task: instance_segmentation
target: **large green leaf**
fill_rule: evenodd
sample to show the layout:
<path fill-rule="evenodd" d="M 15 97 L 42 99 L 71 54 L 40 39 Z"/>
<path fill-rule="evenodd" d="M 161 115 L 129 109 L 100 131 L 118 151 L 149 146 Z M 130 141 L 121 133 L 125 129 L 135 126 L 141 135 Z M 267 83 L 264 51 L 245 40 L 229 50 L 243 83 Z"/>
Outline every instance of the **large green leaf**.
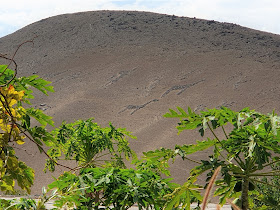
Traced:
<path fill-rule="evenodd" d="M 48 95 L 48 92 L 54 92 L 53 86 L 50 86 L 51 82 L 45 80 L 41 78 L 37 75 L 31 75 L 33 76 L 26 77 L 22 77 L 15 80 L 16 84 L 19 84 L 19 87 L 25 90 L 29 89 L 30 86 L 38 90 L 47 95 Z"/>
<path fill-rule="evenodd" d="M 165 195 L 167 201 L 164 207 L 164 210 L 171 210 L 175 208 L 179 207 L 179 205 L 182 205 L 182 208 L 190 210 L 190 205 L 193 201 L 194 202 L 202 201 L 202 197 L 199 191 L 202 187 L 199 185 L 193 183 L 198 179 L 195 177 L 190 177 L 187 182 L 186 182 L 181 186 L 175 189 L 172 193 Z"/>
<path fill-rule="evenodd" d="M 49 115 L 44 114 L 42 110 L 33 108 L 29 108 L 27 109 L 26 110 L 26 114 L 31 117 L 32 117 L 38 121 L 41 125 L 46 126 L 48 124 L 52 126 L 54 126 L 54 121 L 53 123 L 52 117 L 48 116 Z"/>
<path fill-rule="evenodd" d="M 214 139 L 209 139 L 205 141 L 197 141 L 197 144 L 190 144 L 181 146 L 177 145 L 176 145 L 175 149 L 183 159 L 188 155 L 195 153 L 199 151 L 202 151 L 208 149 L 210 147 L 214 146 L 216 144 L 216 140 Z"/>
<path fill-rule="evenodd" d="M 86 167 L 107 166 L 125 167 L 124 159 L 135 158 L 136 156 L 134 151 L 129 147 L 129 143 L 127 137 L 135 138 L 129 132 L 121 128 L 116 128 L 111 124 L 107 127 L 102 128 L 91 118 L 87 120 L 79 120 L 73 123 L 68 123 L 64 122 L 60 127 L 52 131 L 54 138 L 49 144 L 52 147 L 48 153 L 53 159 L 59 160 L 61 153 L 57 151 L 61 151 L 67 160 L 76 160 L 80 168 Z M 53 170 L 53 165 L 49 161 L 46 166 L 51 166 L 49 169 Z"/>

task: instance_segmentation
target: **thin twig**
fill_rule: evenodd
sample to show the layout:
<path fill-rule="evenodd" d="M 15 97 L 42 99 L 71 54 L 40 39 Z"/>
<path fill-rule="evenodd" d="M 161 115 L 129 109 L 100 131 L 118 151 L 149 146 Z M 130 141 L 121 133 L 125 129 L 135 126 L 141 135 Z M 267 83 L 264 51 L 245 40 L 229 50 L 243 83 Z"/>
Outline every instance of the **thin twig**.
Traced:
<path fill-rule="evenodd" d="M 0 77 L 2 76 L 12 63 L 14 63 L 15 67 L 14 71 L 15 71 L 14 75 L 13 76 L 9 81 L 4 84 L 0 85 L 0 87 L 3 87 L 7 85 L 12 81 L 14 80 L 17 74 L 17 64 L 14 59 L 14 58 L 18 51 L 21 47 L 23 45 L 27 43 L 33 43 L 34 45 L 34 39 L 38 37 L 36 35 L 32 40 L 28 40 L 20 44 L 15 51 L 12 57 L 13 58 L 10 58 L 3 54 L 0 54 L 0 57 L 10 61 L 6 68 L 4 70 L 0 75 Z"/>
<path fill-rule="evenodd" d="M 33 43 L 34 45 L 34 39 L 38 37 L 36 35 L 33 39 L 29 40 L 28 40 L 24 42 L 19 45 L 18 46 L 13 55 L 12 58 L 8 58 L 8 57 L 2 54 L 1 53 L 0 57 L 10 60 L 10 63 L 9 63 L 4 71 L 10 66 L 12 62 L 16 62 L 14 60 L 14 58 L 18 51 L 21 47 L 22 46 L 27 43 Z M 2 74 L 0 76 L 2 76 L 3 72 Z"/>
<path fill-rule="evenodd" d="M 0 87 L 3 87 L 7 85 L 16 77 L 17 71 L 17 63 L 12 59 L 5 56 L 7 55 L 4 55 L 0 54 L 0 58 L 3 58 L 10 61 L 9 66 L 8 64 L 2 73 L 1 71 L 0 78 L 3 74 L 4 76 L 4 74 L 8 68 L 11 64 L 12 63 L 14 63 L 15 67 L 14 70 L 15 72 L 13 76 L 9 81 L 4 84 L 0 85 Z"/>
<path fill-rule="evenodd" d="M 35 141 L 29 136 L 25 133 L 27 132 L 22 131 L 20 127 L 20 131 L 31 141 L 36 144 L 47 157 L 56 164 L 56 165 L 61 166 L 70 170 L 74 170 L 72 168 L 59 163 L 49 156 L 42 146 Z"/>

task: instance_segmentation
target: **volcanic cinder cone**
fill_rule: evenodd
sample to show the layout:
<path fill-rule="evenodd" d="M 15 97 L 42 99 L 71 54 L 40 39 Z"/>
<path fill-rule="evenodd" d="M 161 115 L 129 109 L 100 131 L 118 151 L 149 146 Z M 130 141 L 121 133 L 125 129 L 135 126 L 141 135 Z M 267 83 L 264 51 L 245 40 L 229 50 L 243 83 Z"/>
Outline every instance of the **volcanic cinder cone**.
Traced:
<path fill-rule="evenodd" d="M 195 131 L 181 133 L 178 137 L 176 127 L 178 121 L 161 117 L 171 108 L 175 109 L 177 105 L 185 108 L 189 106 L 197 111 L 209 108 L 224 106 L 237 110 L 248 106 L 262 112 L 269 112 L 274 109 L 279 110 L 280 46 L 280 36 L 246 28 L 234 24 L 205 20 L 144 12 L 122 11 L 96 11 L 56 16 L 42 20 L 25 27 L 14 33 L 0 39 L 0 52 L 11 55 L 19 44 L 36 36 L 33 46 L 28 44 L 23 46 L 16 56 L 16 60 L 19 66 L 19 75 L 26 75 L 37 74 L 46 79 L 52 81 L 56 92 L 47 97 L 38 93 L 33 101 L 33 106 L 45 110 L 46 114 L 53 116 L 57 127 L 64 120 L 71 122 L 78 119 L 86 119 L 93 116 L 99 124 L 106 126 L 110 120 L 116 127 L 125 127 L 139 138 L 131 141 L 131 147 L 141 155 L 143 151 L 153 150 L 160 147 L 174 148 L 176 144 L 194 143 L 199 137 Z M 18 150 L 17 154 L 36 170 L 36 180 L 31 194 L 37 194 L 41 192 L 41 186 L 46 185 L 52 181 L 51 173 L 42 173 L 46 156 L 38 152 L 35 146 L 26 143 L 23 150 Z M 177 160 L 172 167 L 172 174 L 177 182 L 183 182 L 194 165 L 187 161 Z M 209 155 L 199 154 L 192 157 L 199 160 Z M 64 168 L 59 168 L 54 176 L 62 172 Z"/>

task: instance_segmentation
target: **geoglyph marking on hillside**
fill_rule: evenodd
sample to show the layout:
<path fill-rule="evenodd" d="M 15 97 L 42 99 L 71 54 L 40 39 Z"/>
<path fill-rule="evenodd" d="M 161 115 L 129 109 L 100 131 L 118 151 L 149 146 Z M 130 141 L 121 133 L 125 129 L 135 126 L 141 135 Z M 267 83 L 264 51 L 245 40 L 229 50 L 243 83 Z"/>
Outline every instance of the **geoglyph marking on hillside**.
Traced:
<path fill-rule="evenodd" d="M 175 90 L 182 90 L 178 92 L 177 95 L 179 95 L 183 93 L 184 91 L 190 87 L 194 86 L 200 83 L 205 81 L 205 79 L 189 84 L 183 85 L 176 85 L 167 90 L 166 92 L 162 94 L 161 98 L 165 97 L 167 95 L 171 92 Z"/>
<path fill-rule="evenodd" d="M 157 86 L 160 82 L 160 79 L 158 78 L 155 79 L 149 82 L 150 83 L 146 86 L 145 87 L 145 93 L 144 91 L 143 95 L 146 96 L 150 95 L 150 92 L 157 87 Z"/>
<path fill-rule="evenodd" d="M 129 105 L 124 108 L 124 109 L 119 112 L 119 114 L 127 110 L 133 110 L 130 114 L 132 115 L 137 111 L 143 108 L 149 104 L 155 102 L 159 101 L 158 99 L 154 99 L 144 104 L 140 105 Z"/>
<path fill-rule="evenodd" d="M 235 102 L 233 101 L 229 102 L 225 101 L 223 101 L 220 105 L 216 106 L 216 109 L 220 109 L 222 107 L 232 107 L 234 103 L 235 105 Z"/>
<path fill-rule="evenodd" d="M 230 102 L 224 101 L 223 102 L 215 107 L 216 109 L 220 109 L 222 107 L 232 107 L 235 102 L 233 101 Z M 193 110 L 196 111 L 202 111 L 206 109 L 208 107 L 204 104 L 200 104 Z"/>
<path fill-rule="evenodd" d="M 180 92 L 176 94 L 179 95 L 184 92 L 188 88 L 205 81 L 205 79 L 189 84 L 183 85 L 177 85 L 172 87 L 165 92 L 160 98 L 162 98 L 169 94 L 172 91 L 176 90 L 180 90 Z M 149 104 L 154 102 L 158 102 L 160 100 L 158 99 L 154 99 L 144 104 L 140 105 L 128 105 L 122 110 L 117 114 L 119 114 L 125 112 L 127 110 L 133 110 L 130 114 L 132 115 L 137 111 L 141 109 L 146 107 Z M 152 83 L 152 89 L 155 88 L 155 87 L 160 80 L 154 80 Z M 112 80 L 113 81 L 121 77 L 119 76 Z"/>
<path fill-rule="evenodd" d="M 107 87 L 117 82 L 126 76 L 128 76 L 134 72 L 137 68 L 136 67 L 131 70 L 124 71 L 120 71 L 118 74 L 111 77 L 112 78 L 109 82 L 104 85 L 106 87 Z"/>
<path fill-rule="evenodd" d="M 190 71 L 185 74 L 181 76 L 180 80 L 184 80 L 187 79 L 194 74 L 201 74 L 201 70 L 192 70 Z"/>

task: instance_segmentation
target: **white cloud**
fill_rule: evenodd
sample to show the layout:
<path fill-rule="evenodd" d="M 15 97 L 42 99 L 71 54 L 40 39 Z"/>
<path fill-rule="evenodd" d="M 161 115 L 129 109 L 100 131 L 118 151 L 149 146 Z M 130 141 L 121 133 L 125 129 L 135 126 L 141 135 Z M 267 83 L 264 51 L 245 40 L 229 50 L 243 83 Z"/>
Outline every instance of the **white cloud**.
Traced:
<path fill-rule="evenodd" d="M 1 2 L 1 7 L 6 9 L 2 10 L 0 15 L 0 38 L 3 30 L 7 30 L 9 34 L 8 29 L 1 29 L 2 28 L 19 28 L 41 19 L 60 14 L 94 10 L 131 10 L 148 11 L 181 16 L 194 17 L 234 23 L 253 28 L 263 30 L 280 34 L 280 25 L 278 22 L 280 19 L 280 0 L 225 0 L 195 0 L 197 1 L 189 0 L 133 0 L 47 0 L 11 0 Z"/>

